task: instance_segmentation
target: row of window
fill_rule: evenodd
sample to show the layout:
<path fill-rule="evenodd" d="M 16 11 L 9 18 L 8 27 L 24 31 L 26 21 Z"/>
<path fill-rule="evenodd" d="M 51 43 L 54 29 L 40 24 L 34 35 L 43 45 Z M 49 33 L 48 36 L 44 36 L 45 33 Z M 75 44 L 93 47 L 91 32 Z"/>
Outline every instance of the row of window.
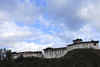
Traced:
<path fill-rule="evenodd" d="M 60 51 L 56 52 L 58 51 L 52 52 L 45 52 L 45 54 L 60 54 L 64 53 L 64 49 L 63 51 Z"/>
<path fill-rule="evenodd" d="M 80 47 L 80 45 L 84 46 L 88 46 L 88 44 L 76 44 L 78 45 L 69 46 L 69 48 L 74 47 Z M 96 46 L 96 43 L 92 44 L 95 46 Z"/>

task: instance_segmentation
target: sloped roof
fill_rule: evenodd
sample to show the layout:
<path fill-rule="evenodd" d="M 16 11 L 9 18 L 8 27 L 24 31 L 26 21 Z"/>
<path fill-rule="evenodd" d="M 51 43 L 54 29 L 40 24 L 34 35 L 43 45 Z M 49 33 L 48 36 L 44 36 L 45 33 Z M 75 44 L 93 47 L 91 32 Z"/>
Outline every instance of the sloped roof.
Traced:
<path fill-rule="evenodd" d="M 44 51 L 47 50 L 57 50 L 62 49 L 66 49 L 67 47 L 55 48 L 47 47 L 49 48 L 43 49 Z"/>
<path fill-rule="evenodd" d="M 90 43 L 99 43 L 99 41 L 92 41 L 94 40 L 91 41 L 83 42 L 71 44 L 67 45 L 68 46 L 79 44 Z"/>
<path fill-rule="evenodd" d="M 37 51 L 33 52 L 29 51 L 24 51 L 26 52 L 12 52 L 12 54 L 16 54 L 25 53 L 42 53 L 42 51 Z"/>
<path fill-rule="evenodd" d="M 82 39 L 75 39 L 77 40 L 73 40 L 73 42 L 76 41 L 82 41 Z"/>

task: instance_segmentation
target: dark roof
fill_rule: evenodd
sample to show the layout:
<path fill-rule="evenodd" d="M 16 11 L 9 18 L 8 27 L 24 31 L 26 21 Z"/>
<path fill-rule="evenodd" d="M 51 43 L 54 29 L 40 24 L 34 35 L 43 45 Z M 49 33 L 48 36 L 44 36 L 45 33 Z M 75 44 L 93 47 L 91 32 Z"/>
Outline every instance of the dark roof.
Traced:
<path fill-rule="evenodd" d="M 12 54 L 16 54 L 25 53 L 42 53 L 42 51 L 37 51 L 33 52 L 29 51 L 24 51 L 26 52 L 12 52 Z"/>
<path fill-rule="evenodd" d="M 42 50 L 55 50 L 62 49 L 66 49 L 67 47 L 55 48 L 48 47 L 48 48 Z"/>
<path fill-rule="evenodd" d="M 82 41 L 82 39 L 75 39 L 77 40 L 73 40 L 73 42 L 76 41 Z"/>
<path fill-rule="evenodd" d="M 73 44 L 66 45 L 69 46 L 78 44 L 89 43 L 99 43 L 99 41 L 95 41 L 91 40 L 93 41 L 82 42 Z"/>
<path fill-rule="evenodd" d="M 16 52 L 11 52 L 12 54 L 16 54 Z"/>

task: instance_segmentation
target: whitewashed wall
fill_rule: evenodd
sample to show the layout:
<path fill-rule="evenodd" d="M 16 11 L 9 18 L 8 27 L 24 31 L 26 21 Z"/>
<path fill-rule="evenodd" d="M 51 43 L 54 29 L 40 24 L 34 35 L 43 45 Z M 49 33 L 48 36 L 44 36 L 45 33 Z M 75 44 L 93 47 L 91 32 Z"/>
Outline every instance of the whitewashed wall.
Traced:
<path fill-rule="evenodd" d="M 79 43 L 81 44 L 77 44 L 69 46 L 68 45 L 68 50 L 70 50 L 82 48 L 88 48 L 99 49 L 99 44 L 97 42 L 95 47 L 94 43 L 81 43 L 83 44 Z"/>
<path fill-rule="evenodd" d="M 67 50 L 63 50 L 59 51 L 61 50 L 53 51 L 44 52 L 44 58 L 58 58 L 63 57 L 66 53 L 67 55 L 68 50 L 66 49 Z"/>
<path fill-rule="evenodd" d="M 42 55 L 43 54 L 37 53 L 39 54 L 22 54 L 24 58 L 25 57 L 40 57 L 41 59 Z M 21 54 L 16 54 L 12 55 L 12 58 L 14 59 L 18 58 Z"/>

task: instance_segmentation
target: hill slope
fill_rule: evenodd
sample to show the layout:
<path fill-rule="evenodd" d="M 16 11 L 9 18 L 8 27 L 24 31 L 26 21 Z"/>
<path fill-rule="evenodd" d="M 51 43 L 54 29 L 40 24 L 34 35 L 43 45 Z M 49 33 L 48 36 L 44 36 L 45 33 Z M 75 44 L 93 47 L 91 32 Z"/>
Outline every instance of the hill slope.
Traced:
<path fill-rule="evenodd" d="M 20 57 L 20 58 L 14 60 L 0 61 L 0 67 L 100 67 L 100 56 L 98 56 L 98 51 L 93 49 L 75 49 L 77 50 L 69 51 L 63 58 L 55 59 L 57 58 L 53 59 L 50 59 L 36 58 L 35 57 L 27 58 Z"/>
<path fill-rule="evenodd" d="M 64 67 L 65 64 L 65 67 L 100 67 L 100 56 L 98 56 L 98 54 L 97 50 L 91 49 L 75 49 L 77 50 L 70 51 L 68 52 L 66 56 L 65 56 L 63 60 L 60 60 L 61 64 L 59 64 L 63 66 L 61 67 Z"/>

